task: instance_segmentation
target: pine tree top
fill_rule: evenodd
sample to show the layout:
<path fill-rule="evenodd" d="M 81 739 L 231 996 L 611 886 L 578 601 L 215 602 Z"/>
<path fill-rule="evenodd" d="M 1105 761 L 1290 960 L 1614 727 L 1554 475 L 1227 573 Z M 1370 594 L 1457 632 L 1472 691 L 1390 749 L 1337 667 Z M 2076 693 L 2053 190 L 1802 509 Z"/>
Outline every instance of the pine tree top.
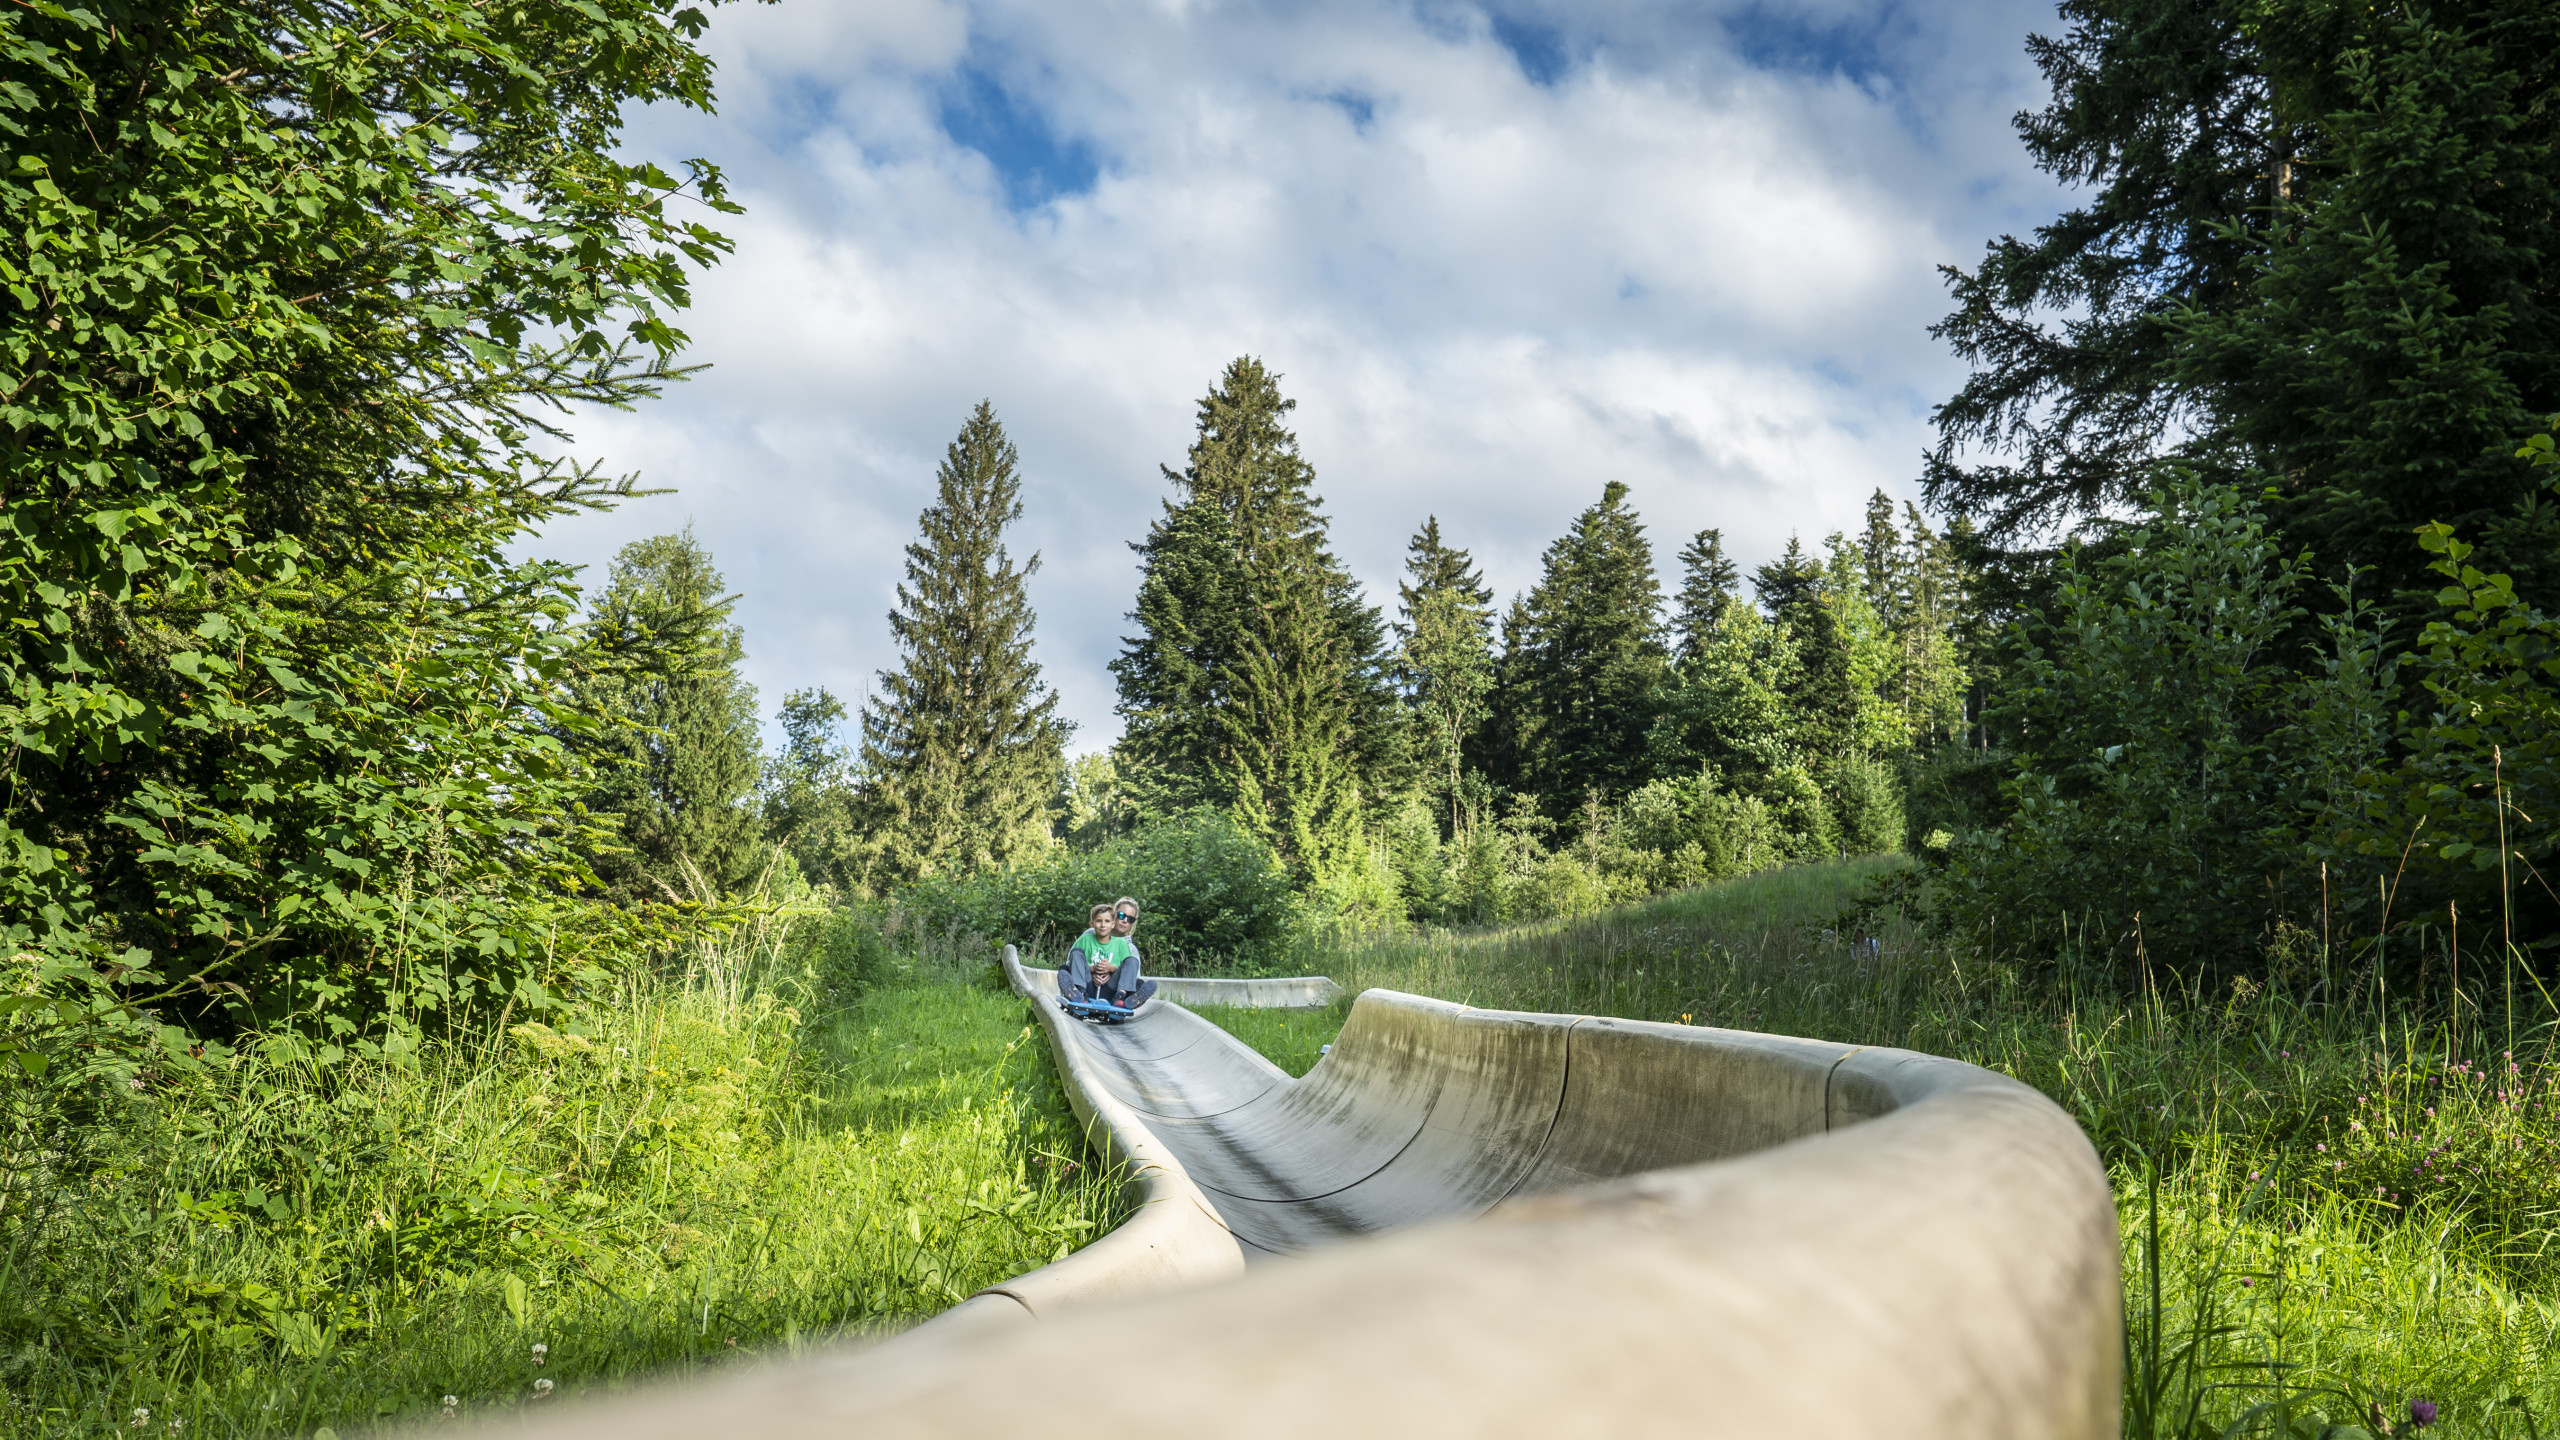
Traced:
<path fill-rule="evenodd" d="M 1491 633 L 1493 591 L 1486 586 L 1468 551 L 1444 543 L 1436 516 L 1430 516 L 1408 544 L 1407 579 L 1399 584 L 1400 617 L 1395 630 L 1400 643 L 1412 639 L 1424 597 L 1443 591 L 1455 593 L 1460 604 L 1474 616 L 1479 633 Z"/>
<path fill-rule="evenodd" d="M 1703 653 L 1709 639 L 1722 627 L 1728 608 L 1737 601 L 1739 569 L 1724 551 L 1720 529 L 1709 528 L 1700 530 L 1677 555 L 1683 566 L 1683 583 L 1676 599 L 1675 631 L 1681 663 L 1692 663 Z"/>
<path fill-rule="evenodd" d="M 1757 568 L 1752 583 L 1759 602 L 1768 613 L 1781 619 L 1793 616 L 1815 597 L 1823 580 L 1822 565 L 1804 550 L 1799 536 L 1792 534 L 1780 557 Z"/>
<path fill-rule="evenodd" d="M 1280 393 L 1279 376 L 1249 355 L 1229 362 L 1219 382 L 1196 406 L 1196 434 L 1181 472 L 1165 471 L 1182 499 L 1165 503 L 1168 515 L 1178 503 L 1215 504 L 1235 526 L 1235 541 L 1247 563 L 1269 563 L 1278 553 L 1321 544 L 1328 525 L 1313 494 L 1314 469 L 1300 453 L 1295 435 L 1282 422 L 1297 404 Z"/>
<path fill-rule="evenodd" d="M 1407 581 L 1400 583 L 1400 597 L 1409 612 L 1417 596 L 1436 590 L 1451 589 L 1459 591 L 1468 603 L 1478 606 L 1489 605 L 1493 597 L 1467 550 L 1445 544 L 1442 537 L 1437 515 L 1426 517 L 1426 522 L 1408 543 Z"/>

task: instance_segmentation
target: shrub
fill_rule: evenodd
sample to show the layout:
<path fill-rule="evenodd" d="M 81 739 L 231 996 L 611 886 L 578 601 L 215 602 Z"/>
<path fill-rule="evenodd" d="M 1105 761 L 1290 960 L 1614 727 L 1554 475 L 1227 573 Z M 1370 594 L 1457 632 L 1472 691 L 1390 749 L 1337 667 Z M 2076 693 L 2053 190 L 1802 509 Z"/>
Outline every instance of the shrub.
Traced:
<path fill-rule="evenodd" d="M 1606 909 L 1613 901 L 1609 887 L 1599 871 L 1571 854 L 1556 854 L 1537 861 L 1516 877 L 1510 889 L 1508 911 L 1512 919 L 1570 918 Z"/>
<path fill-rule="evenodd" d="M 1301 909 L 1286 871 L 1271 851 L 1222 812 L 1202 808 L 1152 825 L 1087 852 L 1058 847 L 1030 865 L 963 878 L 926 877 L 897 899 L 900 910 L 929 933 L 975 937 L 1030 948 L 1063 947 L 1084 927 L 1090 906 L 1127 894 L 1145 907 L 1139 947 L 1159 973 L 1178 973 L 1209 964 L 1248 969 L 1274 957 Z"/>
<path fill-rule="evenodd" d="M 1891 853 L 1902 848 L 1906 818 L 1901 780 L 1886 761 L 1869 755 L 1855 755 L 1840 763 L 1834 771 L 1835 804 L 1842 846 L 1852 855 Z"/>

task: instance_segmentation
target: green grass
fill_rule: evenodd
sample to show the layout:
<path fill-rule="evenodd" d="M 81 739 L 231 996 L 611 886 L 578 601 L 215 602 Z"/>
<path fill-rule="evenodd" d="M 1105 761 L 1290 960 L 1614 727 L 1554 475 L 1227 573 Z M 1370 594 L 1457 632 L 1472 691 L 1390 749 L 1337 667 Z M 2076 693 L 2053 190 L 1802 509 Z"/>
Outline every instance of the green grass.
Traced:
<path fill-rule="evenodd" d="M 1186 1006 L 1237 1037 L 1293 1076 L 1304 1076 L 1321 1057 L 1322 1049 L 1333 1041 L 1349 1012 L 1348 999 L 1334 1006 L 1315 1010 L 1252 1009 L 1211 1005 Z"/>
<path fill-rule="evenodd" d="M 278 1044 L 131 1091 L 59 1096 L 51 1147 L 0 1154 L 0 1435 L 133 1436 L 140 1407 L 153 1434 L 260 1437 L 436 1418 L 448 1393 L 463 1416 L 523 1407 L 544 1379 L 562 1396 L 900 1327 L 1102 1232 L 1121 1218 L 1118 1186 L 1094 1173 L 1024 1006 L 961 967 L 910 962 L 902 979 L 837 1003 L 820 979 L 705 970 L 418 1051 L 328 1060 Z M 1897 919 L 1879 924 L 1874 951 L 1831 929 L 1846 900 L 1891 861 L 1783 870 L 1572 921 L 1334 941 L 1303 958 L 1353 991 L 1377 985 L 1503 1009 L 1621 1015 L 1896 1045 L 1960 1056 L 2035 1083 L 2081 1118 L 2113 1169 L 2122 1208 L 2135 1348 L 2128 1430 L 2142 1440 L 2219 1434 L 2279 1390 L 2332 1421 L 2426 1397 L 2444 1405 L 2444 1436 L 2519 1436 L 2560 1407 L 2560 1110 L 2546 1013 L 2522 1016 L 2512 1073 L 2482 1023 L 2450 1036 L 2425 1014 L 2370 1003 L 2313 1005 L 2280 988 L 2143 1005 L 1934 949 Z M 1306 1073 L 1348 1010 L 1206 1011 L 1293 1074 Z"/>
<path fill-rule="evenodd" d="M 404 1063 L 314 1062 L 277 1047 L 133 1096 L 107 1096 L 88 1133 L 103 1169 L 58 1178 L 71 1189 L 44 1215 L 15 1212 L 1 1261 L 0 1435 L 130 1435 L 144 1407 L 150 1434 L 246 1438 L 439 1417 L 447 1394 L 464 1417 L 533 1404 L 541 1381 L 558 1397 L 911 1324 L 980 1287 L 1054 1259 L 1120 1219 L 1117 1186 L 1096 1175 L 1018 998 L 925 975 L 813 1014 L 737 987 L 651 985 L 466 1043 L 434 1044 Z"/>
<path fill-rule="evenodd" d="M 2415 1397 L 2441 1405 L 2440 1436 L 2523 1436 L 2560 1413 L 2560 1073 L 2552 1069 L 2551 1014 L 2521 1014 L 2511 1043 L 2499 1008 L 2451 1035 L 2430 1014 L 2371 1001 L 2314 1005 L 2279 987 L 2145 1004 L 1937 949 L 1893 916 L 1874 925 L 1872 951 L 1831 928 L 1865 882 L 1897 862 L 1869 861 L 1781 870 L 1583 918 L 1487 930 L 1379 935 L 1303 949 L 1300 965 L 1351 989 L 1392 988 L 1489 1008 L 1617 1015 L 1904 1047 L 1965 1058 L 2035 1084 L 2081 1119 L 2110 1166 L 2121 1204 L 2132 1336 L 2127 1434 L 2142 1437 L 2281 1433 L 2252 1408 L 2280 1398 L 2332 1423 L 2401 1418 Z M 1303 1073 L 1345 1011 L 1329 1013 L 1209 1012 L 1292 1073 Z M 2160 1304 L 2151 1304 L 2155 1199 Z"/>

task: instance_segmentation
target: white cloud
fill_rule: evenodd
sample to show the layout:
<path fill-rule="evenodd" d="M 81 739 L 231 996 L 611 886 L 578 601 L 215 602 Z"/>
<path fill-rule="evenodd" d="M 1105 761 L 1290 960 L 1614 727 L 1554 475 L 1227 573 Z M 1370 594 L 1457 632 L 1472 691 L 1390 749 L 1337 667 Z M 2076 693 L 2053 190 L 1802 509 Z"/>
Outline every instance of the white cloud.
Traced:
<path fill-rule="evenodd" d="M 1254 353 L 1282 372 L 1346 562 L 1390 605 L 1407 535 L 1432 512 L 1506 595 L 1534 581 L 1538 553 L 1611 478 L 1629 482 L 1665 565 L 1688 532 L 1715 523 L 1746 562 L 1854 522 L 1873 488 L 1910 496 L 1928 408 L 1960 373 L 1922 332 L 1944 307 L 1935 269 L 2051 212 L 2055 194 L 2027 169 L 2004 118 L 2039 94 L 2018 43 L 2046 11 L 2007 3 L 1940 17 L 1842 6 L 1809 33 L 1703 22 L 1694 7 L 1617 6 L 1561 13 L 1565 72 L 1539 86 L 1474 9 L 1361 5 L 838 5 L 789 1 L 714 12 L 722 114 L 635 116 L 634 150 L 720 162 L 750 213 L 727 224 L 738 251 L 696 286 L 691 357 L 716 368 L 643 412 L 582 419 L 579 449 L 681 492 L 557 525 L 534 549 L 598 563 L 626 540 L 693 522 L 742 593 L 752 676 L 767 696 L 818 683 L 850 698 L 893 659 L 883 617 L 942 449 L 979 397 L 992 399 L 1021 451 L 1027 482 L 1017 552 L 1042 551 L 1040 656 L 1090 748 L 1117 733 L 1107 672 L 1136 583 L 1128 549 L 1167 493 L 1155 467 L 1181 460 L 1195 401 L 1232 356 Z M 972 75 L 1048 127 L 977 134 L 996 159 L 955 141 L 944 123 Z M 1022 210 L 1007 201 L 1044 167 L 1090 186 Z"/>

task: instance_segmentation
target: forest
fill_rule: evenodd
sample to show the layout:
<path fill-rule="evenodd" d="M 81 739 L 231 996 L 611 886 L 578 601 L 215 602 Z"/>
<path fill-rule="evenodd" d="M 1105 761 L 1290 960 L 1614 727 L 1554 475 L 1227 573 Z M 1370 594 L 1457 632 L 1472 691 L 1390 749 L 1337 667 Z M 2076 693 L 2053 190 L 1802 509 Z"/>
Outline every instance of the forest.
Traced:
<path fill-rule="evenodd" d="M 1096 898 L 1142 896 L 1149 964 L 1179 974 L 1324 973 L 1476 1000 L 1910 1043 L 2008 1069 L 2081 1114 L 2118 1180 L 2128 1234 L 2129 1434 L 2252 1434 L 2306 1404 L 2363 1434 L 2528 1434 L 2560 1405 L 2554 961 L 2560 941 L 2560 13 L 2532 0 L 2348 7 L 2307 0 L 2070 0 L 2028 47 L 2050 90 L 2016 131 L 2073 207 L 1946 270 L 1940 340 L 1966 367 L 1903 502 L 1746 566 L 1717 529 L 1655 537 L 1627 484 L 1555 476 L 1586 504 L 1513 598 L 1484 584 L 1464 515 L 1419 514 L 1392 597 L 1340 562 L 1282 375 L 1251 354 L 1206 377 L 1187 450 L 1167 457 L 1116 656 L 1118 739 L 1080 744 L 1045 679 L 1016 523 L 1042 493 L 990 400 L 956 423 L 886 623 L 898 660 L 862 698 L 791 689 L 770 744 L 728 578 L 690 530 L 632 543 L 601 576 L 526 555 L 547 523 L 652 493 L 571 458 L 579 413 L 642 406 L 687 376 L 690 283 L 730 252 L 721 169 L 630 161 L 622 131 L 637 106 L 712 107 L 703 13 L 672 0 L 25 2 L 0 13 L 0 619 L 0 1432 L 309 1435 L 539 1404 L 555 1393 L 892 1329 L 1067 1249 L 1120 1218 L 1013 1003 L 984 983 L 994 944 L 1061 945 Z M 2268 1318 L 2224 1293 L 2273 1275 L 2309 1236 L 2363 1267 Z M 2398 1288 L 2448 1297 L 2423 1326 L 2358 1314 L 2308 1351 L 2286 1327 Z"/>

